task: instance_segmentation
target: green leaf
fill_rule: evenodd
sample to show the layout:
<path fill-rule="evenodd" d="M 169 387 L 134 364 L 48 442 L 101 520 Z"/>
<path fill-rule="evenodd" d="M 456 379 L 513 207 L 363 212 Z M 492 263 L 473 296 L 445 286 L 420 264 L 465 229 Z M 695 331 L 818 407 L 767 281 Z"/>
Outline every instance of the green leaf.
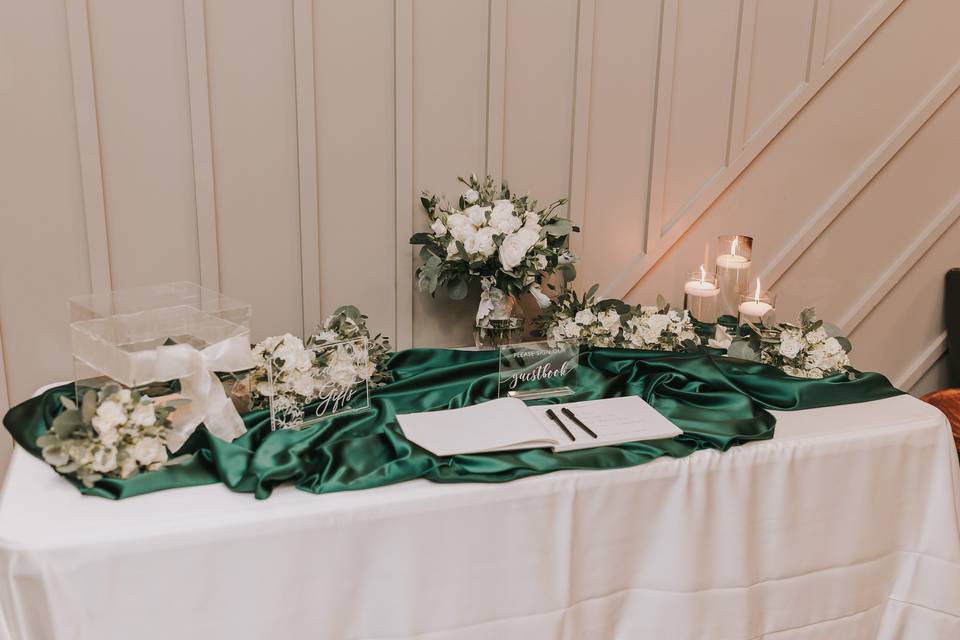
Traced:
<path fill-rule="evenodd" d="M 352 305 L 345 305 L 336 309 L 333 314 L 335 316 L 343 315 L 355 321 L 359 321 L 361 319 L 362 315 L 358 308 Z"/>
<path fill-rule="evenodd" d="M 569 235 L 573 230 L 571 222 L 564 218 L 559 218 L 543 227 L 547 234 L 556 237 L 563 237 Z"/>
<path fill-rule="evenodd" d="M 662 310 L 667 306 L 667 302 L 664 296 L 659 293 L 656 298 L 656 305 L 658 309 Z"/>
<path fill-rule="evenodd" d="M 849 354 L 852 350 L 852 344 L 848 338 L 841 336 L 835 336 L 835 338 L 841 346 L 845 352 Z"/>
<path fill-rule="evenodd" d="M 811 308 L 806 308 L 801 311 L 800 316 L 801 324 L 804 326 L 813 322 L 816 320 L 816 315 L 815 308 L 809 307 Z"/>
<path fill-rule="evenodd" d="M 757 358 L 757 354 L 746 340 L 737 339 L 733 341 L 727 351 L 727 355 L 734 358 L 738 358 L 746 360 L 755 361 Z"/>
<path fill-rule="evenodd" d="M 829 337 L 840 338 L 843 334 L 842 330 L 837 326 L 833 324 L 829 323 L 825 323 L 821 326 Z"/>
<path fill-rule="evenodd" d="M 599 284 L 595 282 L 588 290 L 584 297 L 584 302 L 588 304 L 590 300 L 591 302 L 599 289 Z"/>
<path fill-rule="evenodd" d="M 562 277 L 565 283 L 569 283 L 575 280 L 577 274 L 575 266 L 571 263 L 567 263 L 559 266 L 558 270 Z"/>
<path fill-rule="evenodd" d="M 70 410 L 77 410 L 78 408 L 75 402 L 70 398 L 66 396 L 61 396 L 59 399 L 61 404 L 65 409 Z"/>
<path fill-rule="evenodd" d="M 423 232 L 419 232 L 413 234 L 410 239 L 410 244 L 415 245 L 422 245 L 432 241 L 434 239 L 430 233 Z"/>
<path fill-rule="evenodd" d="M 467 297 L 468 289 L 468 282 L 463 278 L 455 278 L 448 283 L 447 288 L 448 296 L 453 300 L 461 300 Z"/>
<path fill-rule="evenodd" d="M 774 312 L 772 309 L 763 314 L 761 318 L 761 323 L 763 327 L 768 328 L 773 328 L 775 325 L 775 321 Z"/>
<path fill-rule="evenodd" d="M 81 404 L 81 414 L 82 422 L 89 424 L 92 420 L 96 413 L 97 407 L 97 393 L 93 390 L 89 390 L 84 393 Z"/>
<path fill-rule="evenodd" d="M 81 417 L 80 412 L 75 410 L 70 410 L 60 414 L 52 421 L 51 428 L 60 439 L 66 439 L 75 431 L 84 427 L 84 422 Z"/>

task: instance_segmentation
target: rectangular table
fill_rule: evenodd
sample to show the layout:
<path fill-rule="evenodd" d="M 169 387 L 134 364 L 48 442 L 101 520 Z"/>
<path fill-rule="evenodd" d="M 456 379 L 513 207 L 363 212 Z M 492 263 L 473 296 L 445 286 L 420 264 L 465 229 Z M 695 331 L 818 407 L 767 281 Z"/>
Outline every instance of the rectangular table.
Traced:
<path fill-rule="evenodd" d="M 663 459 L 627 469 L 560 472 L 502 484 L 439 484 L 417 481 L 370 490 L 317 496 L 285 486 L 264 502 L 217 485 L 166 491 L 116 502 L 83 496 L 42 462 L 16 449 L 0 499 L 0 636 L 18 639 L 234 639 L 297 638 L 608 639 L 937 639 L 960 638 L 960 470 L 947 423 L 941 413 L 908 395 L 862 404 L 777 414 L 776 438 L 725 451 L 701 451 L 685 459 Z"/>

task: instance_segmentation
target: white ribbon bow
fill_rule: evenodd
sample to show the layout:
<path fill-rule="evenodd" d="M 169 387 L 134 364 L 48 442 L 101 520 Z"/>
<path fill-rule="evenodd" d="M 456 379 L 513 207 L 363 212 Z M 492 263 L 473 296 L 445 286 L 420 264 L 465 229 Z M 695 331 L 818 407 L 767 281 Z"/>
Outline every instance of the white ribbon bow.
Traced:
<path fill-rule="evenodd" d="M 179 378 L 182 396 L 190 403 L 171 414 L 172 431 L 167 438 L 168 447 L 174 452 L 180 448 L 202 421 L 212 434 L 229 442 L 246 432 L 245 425 L 231 400 L 227 397 L 222 384 L 214 372 L 245 370 L 254 366 L 249 344 L 249 336 L 245 333 L 220 341 L 200 350 L 188 344 L 175 344 L 137 353 L 135 367 L 141 380 L 167 380 Z"/>

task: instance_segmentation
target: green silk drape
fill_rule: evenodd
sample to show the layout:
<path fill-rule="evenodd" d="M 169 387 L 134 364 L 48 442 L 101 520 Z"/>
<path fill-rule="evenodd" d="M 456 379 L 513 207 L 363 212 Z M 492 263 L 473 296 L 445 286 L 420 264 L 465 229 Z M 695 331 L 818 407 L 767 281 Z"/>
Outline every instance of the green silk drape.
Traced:
<path fill-rule="evenodd" d="M 638 442 L 557 454 L 543 448 L 501 453 L 436 457 L 405 439 L 396 424 L 396 414 L 460 407 L 497 397 L 497 353 L 438 349 L 411 349 L 394 354 L 389 362 L 394 382 L 370 391 L 370 407 L 366 410 L 337 415 L 298 431 L 270 429 L 269 411 L 261 410 L 243 416 L 248 432 L 233 442 L 220 441 L 200 426 L 178 453 L 194 453 L 191 461 L 124 479 L 105 478 L 89 489 L 72 480 L 83 493 L 118 499 L 164 489 L 222 482 L 232 489 L 265 498 L 281 483 L 294 483 L 298 488 L 315 493 L 362 489 L 422 478 L 437 482 L 500 482 L 559 470 L 615 468 L 641 464 L 661 456 L 684 457 L 700 449 L 726 450 L 732 446 L 773 437 L 775 420 L 767 409 L 794 410 L 875 400 L 900 394 L 881 374 L 864 373 L 851 380 L 844 374 L 820 380 L 795 379 L 769 366 L 701 353 L 674 353 L 613 349 L 586 349 L 580 357 L 577 395 L 563 400 L 579 400 L 638 394 L 685 432 L 674 439 Z M 73 385 L 63 385 L 11 408 L 3 422 L 18 444 L 37 457 L 41 454 L 35 443 L 61 409 L 59 395 L 73 395 Z"/>

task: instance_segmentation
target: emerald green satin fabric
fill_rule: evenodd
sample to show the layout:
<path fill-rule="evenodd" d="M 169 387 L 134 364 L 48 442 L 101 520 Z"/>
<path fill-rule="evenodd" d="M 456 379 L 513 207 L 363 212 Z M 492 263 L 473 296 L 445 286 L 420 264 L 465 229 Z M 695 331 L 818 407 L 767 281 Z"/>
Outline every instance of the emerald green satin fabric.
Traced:
<path fill-rule="evenodd" d="M 502 453 L 437 457 L 404 439 L 395 421 L 396 414 L 465 406 L 497 397 L 497 353 L 435 349 L 413 349 L 394 354 L 390 362 L 395 381 L 370 392 L 370 409 L 335 416 L 299 431 L 271 431 L 267 410 L 244 415 L 248 432 L 230 444 L 213 437 L 201 425 L 179 453 L 196 454 L 190 462 L 121 480 L 105 479 L 89 490 L 74 482 L 83 493 L 117 499 L 169 488 L 222 482 L 234 490 L 266 498 L 277 485 L 289 482 L 304 490 L 319 493 L 370 488 L 420 478 L 438 482 L 501 482 L 557 470 L 613 468 L 637 465 L 662 456 L 683 457 L 700 449 L 726 449 L 747 442 L 772 438 L 775 420 L 767 409 L 793 410 L 874 400 L 901 394 L 881 374 L 861 373 L 855 381 L 841 375 L 817 381 L 792 378 L 769 366 L 698 353 L 674 353 L 611 349 L 586 350 L 581 356 L 577 396 L 566 401 L 638 394 L 685 432 L 670 440 L 648 441 L 555 454 L 544 448 Z M 60 410 L 59 396 L 72 393 L 72 385 L 64 385 L 10 409 L 3 422 L 21 447 L 39 457 L 36 441 Z"/>

